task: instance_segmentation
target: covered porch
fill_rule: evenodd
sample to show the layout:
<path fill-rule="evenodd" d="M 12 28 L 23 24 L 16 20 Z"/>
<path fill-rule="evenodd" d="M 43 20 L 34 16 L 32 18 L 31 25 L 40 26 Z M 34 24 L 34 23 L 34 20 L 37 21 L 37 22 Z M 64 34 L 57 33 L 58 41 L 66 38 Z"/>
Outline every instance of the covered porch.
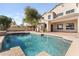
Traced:
<path fill-rule="evenodd" d="M 79 19 L 78 15 L 71 15 L 73 16 L 68 17 L 70 16 L 64 17 L 65 16 L 58 18 L 54 19 L 48 22 L 48 26 L 47 30 L 50 32 L 79 32 Z"/>

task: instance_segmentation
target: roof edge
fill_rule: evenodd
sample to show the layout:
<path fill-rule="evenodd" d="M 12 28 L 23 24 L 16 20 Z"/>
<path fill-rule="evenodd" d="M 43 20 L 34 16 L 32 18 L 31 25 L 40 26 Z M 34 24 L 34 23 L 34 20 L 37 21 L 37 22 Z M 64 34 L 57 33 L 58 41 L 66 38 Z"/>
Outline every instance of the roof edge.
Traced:
<path fill-rule="evenodd" d="M 58 6 L 64 3 L 60 3 L 58 4 L 53 8 L 47 12 L 43 13 L 42 16 L 47 13 L 51 12 L 53 10 Z"/>

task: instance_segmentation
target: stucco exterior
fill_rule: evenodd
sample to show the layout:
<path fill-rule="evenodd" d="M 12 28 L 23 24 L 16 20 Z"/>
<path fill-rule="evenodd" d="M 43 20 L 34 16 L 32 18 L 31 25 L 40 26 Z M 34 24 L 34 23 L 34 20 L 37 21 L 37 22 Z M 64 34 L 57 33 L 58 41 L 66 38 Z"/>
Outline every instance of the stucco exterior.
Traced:
<path fill-rule="evenodd" d="M 47 31 L 51 32 L 51 31 L 54 31 L 54 32 L 56 31 L 56 32 L 79 32 L 79 3 L 62 3 L 55 6 L 53 9 L 43 14 L 41 19 L 40 19 L 41 20 L 40 23 L 45 23 L 46 24 L 46 28 L 45 28 Z M 62 30 L 59 30 L 60 28 L 57 27 L 57 25 L 60 26 L 58 24 L 63 24 L 63 29 Z M 67 23 L 69 26 L 67 26 Z M 68 29 L 67 27 L 69 27 Z M 72 28 L 73 26 L 74 28 Z M 51 26 L 51 25 L 53 25 Z M 73 24 L 73 25 L 72 25 Z M 53 27 L 52 27 L 53 26 Z M 52 27 L 52 28 L 51 27 Z"/>

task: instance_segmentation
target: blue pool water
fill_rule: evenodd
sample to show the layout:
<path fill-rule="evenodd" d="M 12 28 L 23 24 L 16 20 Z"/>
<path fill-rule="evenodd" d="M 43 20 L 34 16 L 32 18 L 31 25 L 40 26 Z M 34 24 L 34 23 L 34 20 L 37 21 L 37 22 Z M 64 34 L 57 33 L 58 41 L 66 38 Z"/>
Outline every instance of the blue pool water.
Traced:
<path fill-rule="evenodd" d="M 25 54 L 26 55 L 30 56 L 34 56 L 40 53 L 41 52 L 45 51 L 48 52 L 49 55 L 57 56 L 61 56 L 65 55 L 71 43 L 71 41 L 66 40 L 60 37 L 52 36 L 45 35 L 43 36 L 35 34 L 29 34 L 25 33 L 27 34 L 9 34 L 5 36 L 3 44 L 3 49 L 2 47 L 3 50 L 12 48 L 13 47 L 20 46 L 23 51 Z"/>

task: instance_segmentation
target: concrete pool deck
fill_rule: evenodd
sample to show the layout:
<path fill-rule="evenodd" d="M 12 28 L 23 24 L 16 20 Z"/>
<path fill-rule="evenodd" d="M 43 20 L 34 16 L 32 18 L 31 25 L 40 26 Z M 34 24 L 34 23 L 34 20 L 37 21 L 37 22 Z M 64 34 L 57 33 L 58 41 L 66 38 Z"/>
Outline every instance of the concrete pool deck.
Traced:
<path fill-rule="evenodd" d="M 37 32 L 29 32 L 31 33 L 42 34 L 49 35 L 58 36 L 64 38 L 64 39 L 72 41 L 71 45 L 68 50 L 65 56 L 79 56 L 79 33 L 70 33 L 58 32 L 51 32 L 45 33 L 41 32 L 43 33 Z"/>
<path fill-rule="evenodd" d="M 25 55 L 21 49 L 20 47 L 14 47 L 9 50 L 1 53 L 0 52 L 0 56 L 25 56 Z"/>

